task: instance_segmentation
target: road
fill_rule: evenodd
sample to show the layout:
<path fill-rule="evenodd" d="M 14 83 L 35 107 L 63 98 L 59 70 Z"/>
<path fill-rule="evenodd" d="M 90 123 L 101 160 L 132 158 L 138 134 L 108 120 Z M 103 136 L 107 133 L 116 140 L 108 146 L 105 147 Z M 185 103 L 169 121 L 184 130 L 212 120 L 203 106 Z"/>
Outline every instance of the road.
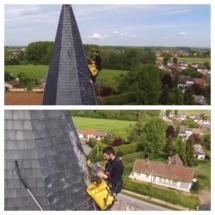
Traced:
<path fill-rule="evenodd" d="M 122 211 L 120 210 L 128 211 L 160 211 L 169 210 L 169 209 L 149 203 L 145 201 L 140 200 L 126 195 L 121 193 L 117 195 L 117 201 L 116 201 L 111 209 L 111 210 L 115 211 L 116 210 Z"/>

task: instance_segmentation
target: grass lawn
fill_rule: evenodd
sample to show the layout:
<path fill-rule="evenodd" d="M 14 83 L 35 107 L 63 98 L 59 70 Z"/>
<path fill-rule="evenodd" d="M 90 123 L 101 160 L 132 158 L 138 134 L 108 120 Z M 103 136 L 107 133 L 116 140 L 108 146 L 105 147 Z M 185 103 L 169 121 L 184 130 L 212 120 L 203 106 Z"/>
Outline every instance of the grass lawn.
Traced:
<path fill-rule="evenodd" d="M 26 74 L 29 78 L 33 78 L 38 79 L 46 78 L 48 71 L 48 65 L 5 65 L 5 71 L 6 71 L 16 76 L 20 73 L 22 73 Z"/>
<path fill-rule="evenodd" d="M 178 113 L 182 113 L 190 115 L 199 115 L 203 114 L 207 116 L 210 116 L 210 111 L 208 110 L 178 110 Z"/>
<path fill-rule="evenodd" d="M 4 70 L 16 76 L 20 73 L 25 73 L 29 78 L 33 78 L 38 79 L 46 78 L 48 71 L 48 65 L 6 65 Z M 121 76 L 122 76 L 127 73 L 127 71 L 119 70 L 117 70 L 103 69 L 99 75 L 97 80 L 102 83 L 105 84 L 107 84 L 111 86 L 115 86 L 118 82 Z"/>
<path fill-rule="evenodd" d="M 194 63 L 201 63 L 210 62 L 210 58 L 194 58 L 188 57 L 180 58 L 179 56 L 178 61 L 179 62 L 186 62 L 191 64 Z M 161 60 L 164 58 L 162 57 L 158 57 L 159 60 Z"/>
<path fill-rule="evenodd" d="M 80 129 L 95 129 L 106 132 L 110 132 L 116 134 L 122 130 L 128 128 L 130 124 L 131 125 L 133 125 L 137 122 L 133 121 L 116 120 L 104 119 L 88 118 L 82 117 L 72 117 L 74 122 L 75 126 Z"/>
<path fill-rule="evenodd" d="M 106 84 L 110 86 L 117 86 L 119 82 L 119 81 L 128 71 L 121 70 L 117 70 L 103 69 L 99 75 L 97 79 L 98 82 L 100 82 L 105 85 Z"/>
<path fill-rule="evenodd" d="M 188 63 L 201 63 L 210 62 L 210 58 L 192 58 L 186 57 L 188 58 L 178 58 L 178 61 L 181 62 L 186 61 Z"/>

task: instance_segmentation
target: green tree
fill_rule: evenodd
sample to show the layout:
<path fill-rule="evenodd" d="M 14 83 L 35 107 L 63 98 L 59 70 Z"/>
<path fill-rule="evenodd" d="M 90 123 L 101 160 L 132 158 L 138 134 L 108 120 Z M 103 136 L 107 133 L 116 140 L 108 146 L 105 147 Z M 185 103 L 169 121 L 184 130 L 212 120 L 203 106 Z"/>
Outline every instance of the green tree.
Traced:
<path fill-rule="evenodd" d="M 193 103 L 193 97 L 194 93 L 192 87 L 187 87 L 184 94 L 184 104 L 187 105 L 192 105 Z"/>
<path fill-rule="evenodd" d="M 170 136 L 167 140 L 167 142 L 164 146 L 163 151 L 164 149 L 164 152 L 168 153 L 169 156 L 172 156 L 174 152 L 173 141 L 173 140 Z"/>
<path fill-rule="evenodd" d="M 174 151 L 179 154 L 180 157 L 183 161 L 185 165 L 187 161 L 186 156 L 186 143 L 181 139 L 183 138 L 178 138 L 174 143 Z"/>
<path fill-rule="evenodd" d="M 134 83 L 134 89 L 136 93 L 136 99 L 138 104 L 142 104 L 153 105 L 158 104 L 161 93 L 161 80 L 162 76 L 161 72 L 158 68 L 153 65 L 143 65 L 141 64 L 136 67 L 136 78 Z"/>
<path fill-rule="evenodd" d="M 35 42 L 31 43 L 26 47 L 25 56 L 25 57 L 28 62 L 28 63 L 37 64 L 48 64 L 52 54 L 53 50 L 54 43 L 52 42 L 42 41 L 38 41 L 40 42 Z"/>
<path fill-rule="evenodd" d="M 178 64 L 178 60 L 177 57 L 174 57 L 173 60 L 173 64 L 176 65 Z"/>
<path fill-rule="evenodd" d="M 194 128 L 198 128 L 199 126 L 199 124 L 192 119 L 188 118 L 184 120 L 181 122 L 181 125 Z"/>
<path fill-rule="evenodd" d="M 144 146 L 144 153 L 150 157 L 157 157 L 161 152 L 163 148 L 166 143 L 166 134 L 165 132 L 166 128 L 166 124 L 162 119 L 158 118 L 152 118 L 152 119 L 148 121 L 145 125 L 143 129 L 143 133 L 141 134 L 142 142 Z"/>
<path fill-rule="evenodd" d="M 206 148 L 209 152 L 211 149 L 211 136 L 210 132 L 207 132 L 201 136 L 201 143 L 204 148 L 205 146 L 205 150 Z"/>
<path fill-rule="evenodd" d="M 195 164 L 194 159 L 194 150 L 193 146 L 195 143 L 195 141 L 193 137 L 192 136 L 187 140 L 186 145 L 186 164 L 190 166 L 193 166 Z"/>
<path fill-rule="evenodd" d="M 170 56 L 169 55 L 165 55 L 163 58 L 163 65 L 166 66 L 167 66 L 168 61 L 170 60 Z"/>

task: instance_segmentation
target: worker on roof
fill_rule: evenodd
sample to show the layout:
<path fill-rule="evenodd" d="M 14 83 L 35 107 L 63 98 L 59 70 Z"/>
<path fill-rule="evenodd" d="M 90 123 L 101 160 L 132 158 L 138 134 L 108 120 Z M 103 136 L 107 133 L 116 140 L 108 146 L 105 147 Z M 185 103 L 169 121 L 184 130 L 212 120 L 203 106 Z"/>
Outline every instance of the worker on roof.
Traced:
<path fill-rule="evenodd" d="M 97 70 L 100 71 L 102 70 L 102 61 L 99 51 L 97 51 L 99 50 L 95 51 L 95 56 L 94 60 Z"/>
<path fill-rule="evenodd" d="M 112 193 L 116 195 L 117 194 L 122 190 L 123 182 L 122 178 L 123 170 L 124 169 L 123 164 L 121 158 L 117 157 L 113 148 L 111 147 L 107 147 L 103 149 L 103 156 L 105 160 L 108 160 L 104 168 L 101 164 L 97 163 L 97 167 L 101 169 L 102 170 L 97 173 L 97 176 L 106 180 L 107 180 L 109 188 L 111 189 Z"/>
<path fill-rule="evenodd" d="M 89 70 L 93 83 L 97 82 L 96 81 L 96 79 L 98 75 L 102 69 L 102 60 L 100 54 L 98 50 L 96 50 L 94 54 L 95 55 L 93 60 L 88 57 L 88 66 Z"/>

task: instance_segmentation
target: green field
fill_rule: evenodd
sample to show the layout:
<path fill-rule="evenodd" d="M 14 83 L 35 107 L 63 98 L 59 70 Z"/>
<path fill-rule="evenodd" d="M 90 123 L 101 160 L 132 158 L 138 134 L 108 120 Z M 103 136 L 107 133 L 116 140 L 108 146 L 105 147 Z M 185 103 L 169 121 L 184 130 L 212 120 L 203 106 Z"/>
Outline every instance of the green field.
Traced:
<path fill-rule="evenodd" d="M 190 64 L 195 63 L 201 63 L 210 62 L 210 58 L 195 58 L 187 57 L 181 58 L 183 57 L 178 57 L 178 62 L 186 62 Z M 164 58 L 162 57 L 158 57 L 159 60 L 161 60 Z"/>
<path fill-rule="evenodd" d="M 113 120 L 107 119 L 88 118 L 82 117 L 72 117 L 74 122 L 75 126 L 80 129 L 95 129 L 106 132 L 110 132 L 116 134 L 125 129 L 129 127 L 129 125 L 134 125 L 135 123 L 135 121 Z"/>
<path fill-rule="evenodd" d="M 6 65 L 4 70 L 16 76 L 20 73 L 24 73 L 25 74 L 30 78 L 41 79 L 46 78 L 48 71 L 48 65 Z M 122 75 L 127 73 L 127 71 L 117 70 L 103 69 L 98 77 L 98 81 L 103 83 L 104 84 L 108 84 L 111 86 L 115 86 L 115 85 L 118 80 Z"/>
<path fill-rule="evenodd" d="M 199 115 L 204 114 L 206 116 L 210 116 L 210 110 L 177 110 L 178 112 L 178 114 L 183 113 L 183 114 L 192 115 Z M 162 110 L 162 113 L 164 111 L 165 113 L 166 110 Z M 174 110 L 171 111 L 174 112 Z"/>
<path fill-rule="evenodd" d="M 20 73 L 24 73 L 25 74 L 30 78 L 41 79 L 46 78 L 48 71 L 48 65 L 5 65 L 5 71 L 10 73 L 16 76 Z"/>

